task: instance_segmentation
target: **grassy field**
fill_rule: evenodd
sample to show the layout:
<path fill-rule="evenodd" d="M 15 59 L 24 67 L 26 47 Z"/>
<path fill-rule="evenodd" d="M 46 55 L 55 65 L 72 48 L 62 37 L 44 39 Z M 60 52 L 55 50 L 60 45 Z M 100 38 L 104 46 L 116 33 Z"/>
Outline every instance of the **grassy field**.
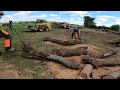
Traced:
<path fill-rule="evenodd" d="M 12 43 L 12 47 L 16 48 L 16 51 L 10 52 L 6 52 L 0 55 L 0 65 L 4 64 L 6 64 L 2 67 L 12 65 L 12 68 L 13 66 L 15 70 L 13 71 L 16 72 L 17 72 L 17 77 L 14 77 L 14 74 L 13 72 L 11 73 L 13 76 L 9 75 L 7 77 L 1 76 L 0 77 L 1 78 L 14 78 L 36 79 L 51 79 L 55 78 L 55 76 L 53 72 L 51 72 L 47 66 L 47 63 L 49 62 L 42 62 L 32 59 L 27 59 L 20 56 L 23 51 L 22 50 L 21 46 L 22 46 L 20 41 L 18 37 L 17 37 L 15 33 L 14 32 L 15 37 L 13 37 Z M 42 42 L 42 38 L 47 37 L 54 38 L 56 37 L 61 38 L 58 36 L 63 35 L 63 37 L 61 39 L 65 37 L 65 38 L 70 39 L 72 31 L 73 30 L 65 30 L 55 29 L 51 31 L 47 32 L 24 32 L 26 31 L 25 26 L 27 25 L 16 25 L 18 26 L 14 26 L 16 30 L 19 34 L 22 39 L 30 43 L 31 43 L 32 46 L 39 51 L 43 51 L 46 52 L 50 51 L 48 49 L 49 47 L 54 48 L 58 48 L 56 47 L 47 45 L 46 46 L 44 42 Z M 81 38 L 86 40 L 86 43 L 96 46 L 98 51 L 102 51 L 107 50 L 113 47 L 113 46 L 108 44 L 108 41 L 111 40 L 118 39 L 119 37 L 120 36 L 106 33 L 97 32 L 94 30 L 83 29 L 82 31 L 81 29 Z M 4 50 L 4 46 L 2 38 L 0 41 L 0 50 Z M 8 27 L 4 27 L 1 29 L 5 29 Z"/>

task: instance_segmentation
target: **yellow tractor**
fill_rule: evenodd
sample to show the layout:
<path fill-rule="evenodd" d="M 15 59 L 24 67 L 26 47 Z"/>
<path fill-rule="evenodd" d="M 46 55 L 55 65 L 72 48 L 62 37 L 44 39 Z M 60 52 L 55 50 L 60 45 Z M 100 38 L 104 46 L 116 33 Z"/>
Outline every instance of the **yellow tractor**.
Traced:
<path fill-rule="evenodd" d="M 27 29 L 30 29 L 32 31 L 42 32 L 43 31 L 49 31 L 51 28 L 51 22 L 45 21 L 47 20 L 37 19 L 37 23 L 36 21 L 35 26 L 28 26 Z"/>
<path fill-rule="evenodd" d="M 71 25 L 69 23 L 65 22 L 61 23 L 61 28 L 66 29 L 70 29 Z"/>

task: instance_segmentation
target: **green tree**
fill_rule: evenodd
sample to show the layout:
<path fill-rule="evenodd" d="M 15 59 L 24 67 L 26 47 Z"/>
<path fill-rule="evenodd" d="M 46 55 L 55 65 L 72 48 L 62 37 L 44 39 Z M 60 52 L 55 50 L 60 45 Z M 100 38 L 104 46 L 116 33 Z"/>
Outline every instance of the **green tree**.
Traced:
<path fill-rule="evenodd" d="M 84 16 L 84 27 L 91 28 L 96 28 L 96 23 L 93 21 L 96 19 L 89 16 Z"/>
<path fill-rule="evenodd" d="M 109 27 L 111 28 L 110 29 L 114 31 L 118 31 L 120 27 L 119 25 L 113 25 Z"/>

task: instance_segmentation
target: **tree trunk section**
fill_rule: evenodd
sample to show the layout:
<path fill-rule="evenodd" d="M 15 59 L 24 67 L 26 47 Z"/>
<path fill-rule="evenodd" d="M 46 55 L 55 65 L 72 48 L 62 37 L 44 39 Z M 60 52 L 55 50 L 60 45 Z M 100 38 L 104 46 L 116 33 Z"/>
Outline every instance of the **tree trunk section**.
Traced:
<path fill-rule="evenodd" d="M 114 55 L 118 53 L 119 51 L 120 53 L 120 47 L 116 47 L 112 49 L 104 52 L 99 53 L 92 55 L 94 54 L 90 54 L 91 57 L 93 57 L 101 59 Z"/>
<path fill-rule="evenodd" d="M 109 66 L 107 67 L 114 66 L 119 66 L 120 64 L 120 59 L 119 58 L 113 59 L 115 58 L 109 59 L 101 59 L 89 57 L 85 56 L 87 57 L 83 57 L 81 62 L 88 64 L 90 64 L 94 66 L 94 68 L 98 68 L 104 66 Z"/>
<path fill-rule="evenodd" d="M 107 74 L 103 76 L 102 75 L 102 79 L 120 79 L 120 71 L 114 71 L 114 72 Z"/>
<path fill-rule="evenodd" d="M 46 38 L 44 38 L 43 41 L 48 41 L 62 45 L 67 46 L 75 45 L 77 44 L 81 44 L 84 43 L 80 40 L 72 40 L 66 41 L 54 39 Z"/>
<path fill-rule="evenodd" d="M 23 54 L 23 58 L 24 57 L 31 59 L 44 60 L 53 61 L 61 64 L 69 68 L 78 70 L 80 66 L 80 63 L 78 62 L 76 62 L 72 60 L 67 60 L 64 58 L 60 56 L 49 54 L 47 54 L 43 52 L 38 52 L 31 47 L 29 43 L 24 43 L 23 46 L 23 51 L 27 53 L 28 55 L 29 56 L 25 55 L 25 57 Z"/>
<path fill-rule="evenodd" d="M 88 51 L 87 50 L 86 51 L 87 47 L 77 47 L 79 48 L 71 49 L 53 49 L 51 54 L 52 54 L 64 57 L 77 56 L 83 55 L 87 55 Z"/>
<path fill-rule="evenodd" d="M 111 44 L 120 44 L 120 40 L 117 40 L 113 41 L 108 42 Z"/>
<path fill-rule="evenodd" d="M 87 79 L 89 79 L 92 72 L 93 66 L 90 64 L 86 64 L 82 71 L 81 71 L 79 75 L 84 78 Z"/>

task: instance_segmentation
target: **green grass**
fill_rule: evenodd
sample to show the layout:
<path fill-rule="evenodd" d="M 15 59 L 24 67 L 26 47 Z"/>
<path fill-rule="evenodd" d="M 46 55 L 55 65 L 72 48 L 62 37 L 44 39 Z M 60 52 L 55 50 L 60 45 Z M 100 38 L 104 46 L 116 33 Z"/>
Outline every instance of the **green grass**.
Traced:
<path fill-rule="evenodd" d="M 27 58 L 23 58 L 19 55 L 22 53 L 21 43 L 19 39 L 15 33 L 14 36 L 15 34 L 15 38 L 13 38 L 12 43 L 12 47 L 16 48 L 17 50 L 13 52 L 6 52 L 2 54 L 1 55 L 0 61 L 2 61 L 9 64 L 15 65 L 17 70 L 21 72 L 21 74 L 20 75 L 25 77 L 28 78 L 37 78 L 35 79 L 40 78 L 40 79 L 43 78 L 54 78 L 50 71 L 48 69 L 46 63 L 42 64 L 44 63 L 36 63 L 36 60 L 26 59 Z M 19 32 L 20 37 L 24 40 L 31 43 L 32 46 L 36 49 L 42 51 L 46 50 L 46 48 L 44 48 L 44 44 L 41 40 L 42 38 L 47 37 L 51 37 L 59 33 L 60 32 L 53 34 L 55 33 L 43 32 L 35 32 L 37 33 L 23 32 L 25 31 L 24 27 L 26 26 L 24 25 L 17 25 L 19 26 L 14 26 L 16 31 L 17 31 L 18 34 Z M 4 50 L 4 46 L 2 38 L 0 41 L 1 46 L 0 47 L 1 50 Z M 26 69 L 28 69 L 36 73 L 33 74 L 32 72 L 31 74 L 24 71 Z M 3 28 L 6 30 L 6 27 Z M 45 74 L 42 74 L 43 73 Z"/>

